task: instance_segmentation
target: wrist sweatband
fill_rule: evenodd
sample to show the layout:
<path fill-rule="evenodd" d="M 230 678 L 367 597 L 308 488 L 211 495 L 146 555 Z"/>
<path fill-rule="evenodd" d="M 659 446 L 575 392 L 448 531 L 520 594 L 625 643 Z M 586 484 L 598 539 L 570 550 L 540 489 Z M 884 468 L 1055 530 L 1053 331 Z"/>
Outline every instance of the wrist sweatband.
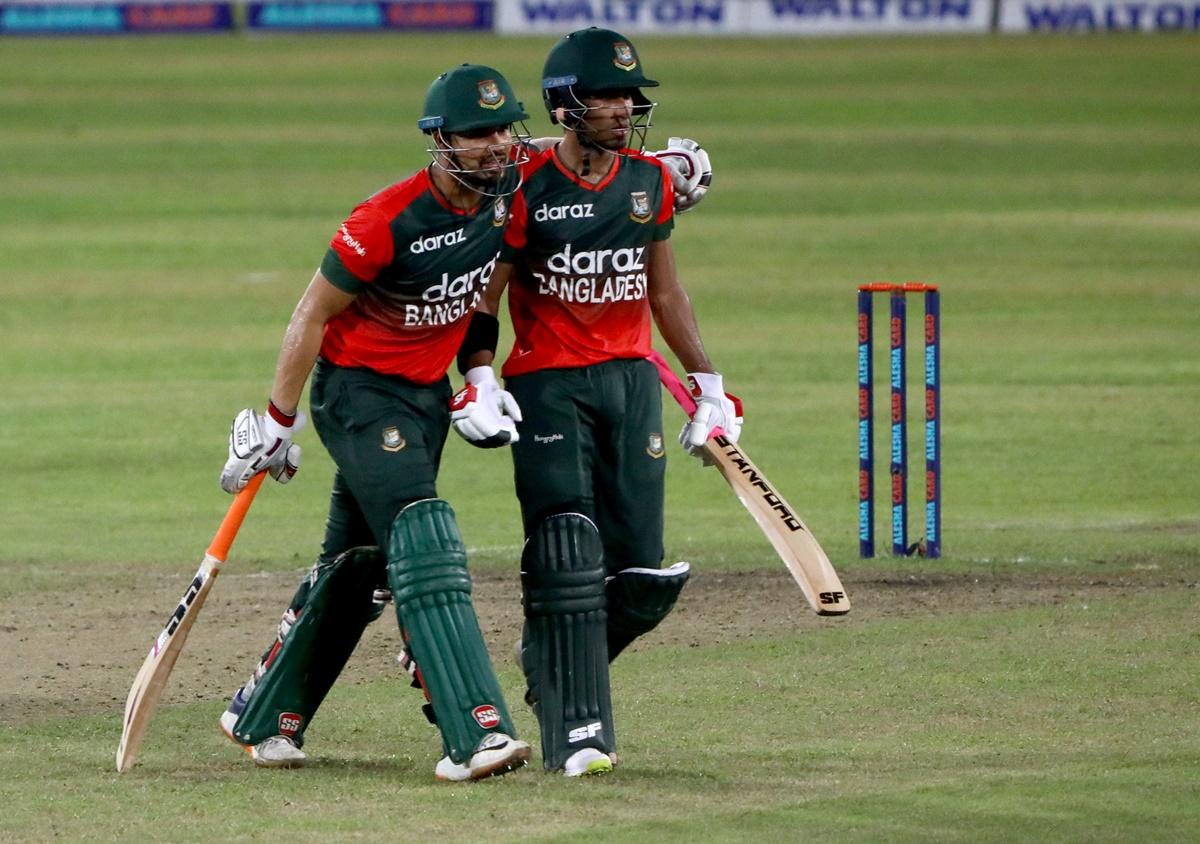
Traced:
<path fill-rule="evenodd" d="M 468 328 L 457 355 L 457 365 L 460 374 L 465 374 L 470 367 L 469 360 L 478 351 L 488 351 L 494 354 L 497 347 L 499 335 L 499 321 L 494 315 L 476 311 L 472 315 Z"/>

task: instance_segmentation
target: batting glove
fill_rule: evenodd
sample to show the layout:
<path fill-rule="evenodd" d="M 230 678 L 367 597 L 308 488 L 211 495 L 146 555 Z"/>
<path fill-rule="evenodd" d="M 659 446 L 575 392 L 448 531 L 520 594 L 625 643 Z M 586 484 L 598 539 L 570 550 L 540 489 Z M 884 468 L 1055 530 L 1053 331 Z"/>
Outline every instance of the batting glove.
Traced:
<path fill-rule="evenodd" d="M 691 455 L 702 456 L 704 443 L 714 434 L 715 429 L 720 428 L 723 435 L 731 442 L 737 443 L 743 422 L 741 399 L 724 392 L 722 375 L 714 373 L 688 373 L 688 381 L 697 406 L 691 420 L 683 426 L 679 439 L 681 443 Z"/>
<path fill-rule="evenodd" d="M 466 385 L 450 400 L 451 422 L 456 432 L 472 445 L 482 448 L 495 448 L 517 442 L 519 438 L 515 423 L 522 421 L 520 408 L 511 394 L 500 387 L 490 366 L 476 366 L 465 372 Z"/>
<path fill-rule="evenodd" d="M 293 435 L 305 425 L 306 418 L 302 412 L 289 417 L 270 404 L 266 415 L 260 415 L 248 407 L 237 414 L 231 426 L 229 441 L 229 455 L 220 477 L 221 488 L 231 494 L 240 491 L 254 475 L 266 470 L 278 482 L 287 484 L 300 468 L 301 447 L 291 442 Z"/>
<path fill-rule="evenodd" d="M 682 214 L 694 208 L 705 196 L 711 184 L 712 178 L 712 169 L 708 153 L 694 140 L 676 137 L 671 137 L 665 150 L 652 153 L 667 166 L 671 177 L 675 194 L 674 201 L 675 214 Z"/>

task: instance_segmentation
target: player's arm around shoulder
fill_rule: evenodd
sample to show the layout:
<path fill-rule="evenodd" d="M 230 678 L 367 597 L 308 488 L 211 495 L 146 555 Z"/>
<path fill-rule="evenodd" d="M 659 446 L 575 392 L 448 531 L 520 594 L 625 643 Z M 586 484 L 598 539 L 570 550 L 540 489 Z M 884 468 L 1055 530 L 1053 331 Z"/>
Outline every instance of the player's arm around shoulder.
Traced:
<path fill-rule="evenodd" d="M 651 153 L 664 167 L 668 174 L 673 191 L 674 210 L 676 214 L 683 214 L 695 207 L 704 199 L 712 183 L 712 165 L 707 151 L 697 142 L 688 138 L 670 137 L 667 148 Z"/>

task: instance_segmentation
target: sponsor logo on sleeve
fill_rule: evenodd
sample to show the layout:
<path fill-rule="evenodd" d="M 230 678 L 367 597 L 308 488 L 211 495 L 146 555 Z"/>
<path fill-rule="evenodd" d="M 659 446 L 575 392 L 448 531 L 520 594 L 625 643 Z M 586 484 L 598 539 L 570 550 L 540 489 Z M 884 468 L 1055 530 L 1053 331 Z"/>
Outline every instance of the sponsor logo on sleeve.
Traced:
<path fill-rule="evenodd" d="M 357 254 L 361 257 L 366 257 L 366 250 L 358 240 L 351 235 L 345 224 L 340 227 L 341 239 L 344 243 Z"/>

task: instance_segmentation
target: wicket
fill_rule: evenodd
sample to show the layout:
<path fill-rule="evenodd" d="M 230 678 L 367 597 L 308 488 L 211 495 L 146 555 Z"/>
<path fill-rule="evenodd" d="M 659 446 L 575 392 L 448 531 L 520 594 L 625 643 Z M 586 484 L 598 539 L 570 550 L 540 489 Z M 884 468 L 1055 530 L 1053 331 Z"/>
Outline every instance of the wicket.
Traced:
<path fill-rule="evenodd" d="M 940 349 L 940 298 L 937 286 L 919 283 L 872 283 L 858 286 L 858 364 L 859 540 L 861 558 L 873 557 L 875 553 L 874 520 L 874 451 L 872 338 L 873 334 L 873 293 L 890 294 L 890 451 L 892 555 L 907 556 L 916 552 L 933 559 L 941 556 Z M 925 539 L 910 546 L 908 542 L 906 366 L 906 293 L 924 293 L 925 471 Z"/>

